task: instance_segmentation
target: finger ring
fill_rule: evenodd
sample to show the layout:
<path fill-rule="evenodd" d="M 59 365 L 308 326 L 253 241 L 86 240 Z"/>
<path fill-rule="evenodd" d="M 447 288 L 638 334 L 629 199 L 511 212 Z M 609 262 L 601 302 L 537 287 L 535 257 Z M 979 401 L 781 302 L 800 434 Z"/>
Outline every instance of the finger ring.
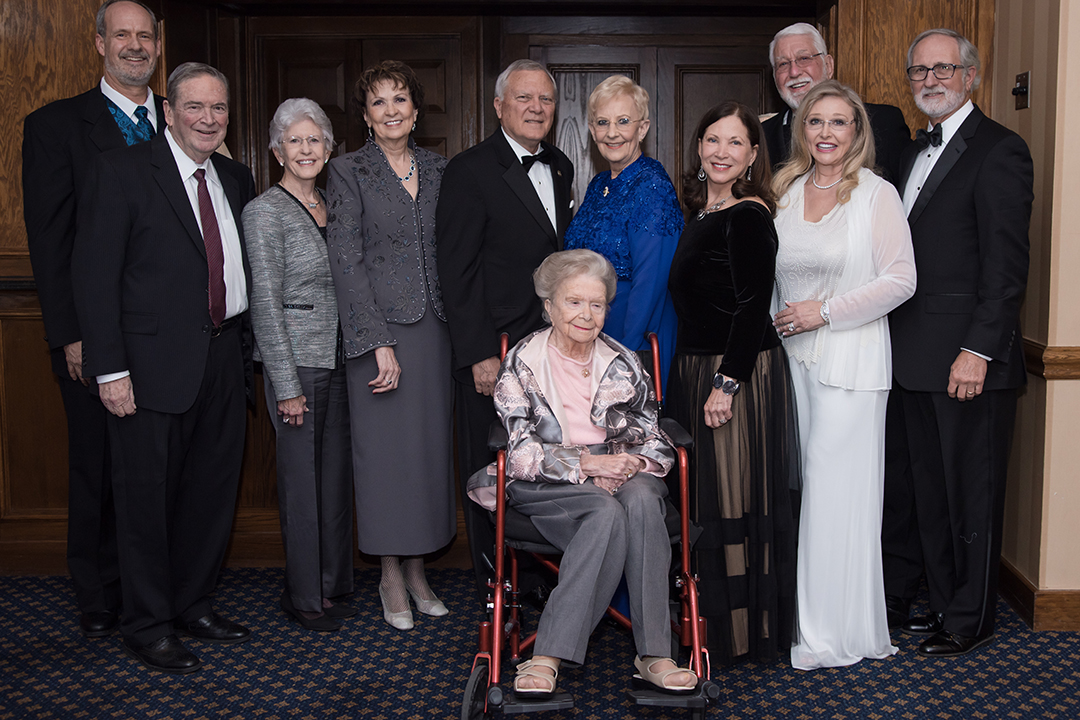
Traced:
<path fill-rule="evenodd" d="M 791 333 L 795 331 L 795 327 L 793 322 L 788 323 L 788 329 Z"/>
<path fill-rule="evenodd" d="M 976 393 L 975 392 L 974 390 L 970 390 L 966 392 L 967 396 L 972 396 Z"/>
<path fill-rule="evenodd" d="M 387 386 L 390 386 L 392 383 L 392 381 L 388 380 L 384 383 L 386 387 Z"/>
<path fill-rule="evenodd" d="M 726 424 L 727 420 L 725 419 L 721 419 L 720 422 L 721 425 Z"/>

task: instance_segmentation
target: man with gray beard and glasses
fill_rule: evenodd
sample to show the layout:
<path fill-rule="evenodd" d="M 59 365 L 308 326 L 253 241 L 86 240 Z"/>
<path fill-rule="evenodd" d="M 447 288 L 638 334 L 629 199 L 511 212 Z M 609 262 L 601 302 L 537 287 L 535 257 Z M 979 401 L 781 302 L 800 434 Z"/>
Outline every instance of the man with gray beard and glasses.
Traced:
<path fill-rule="evenodd" d="M 900 626 L 906 634 L 927 636 L 917 651 L 926 657 L 961 656 L 993 639 L 1008 449 L 1011 443 L 1018 389 L 1026 382 L 1019 317 L 1029 264 L 1028 230 L 1033 198 L 1033 164 L 1023 138 L 987 117 L 970 99 L 979 81 L 980 58 L 973 44 L 952 30 L 934 29 L 918 35 L 908 51 L 906 72 L 917 107 L 930 118 L 902 159 L 900 184 L 914 249 L 919 284 L 914 296 L 890 314 L 894 381 L 887 411 L 885 499 L 882 545 L 886 600 L 891 627 Z M 929 589 L 929 615 L 908 619 L 908 609 L 925 571 Z"/>
<path fill-rule="evenodd" d="M 67 418 L 69 477 L 67 560 L 81 614 L 79 627 L 86 637 L 106 637 L 118 628 L 121 600 L 104 406 L 86 387 L 90 381 L 82 376 L 82 341 L 72 289 L 70 264 L 75 234 L 76 215 L 83 201 L 83 181 L 93 160 L 104 151 L 149 140 L 164 121 L 162 100 L 147 88 L 161 51 L 155 14 L 139 1 L 107 0 L 97 12 L 95 46 L 104 59 L 104 75 L 98 86 L 80 95 L 50 103 L 27 116 L 24 125 L 23 162 L 24 215 L 30 255 L 54 371 L 57 376 Z"/>

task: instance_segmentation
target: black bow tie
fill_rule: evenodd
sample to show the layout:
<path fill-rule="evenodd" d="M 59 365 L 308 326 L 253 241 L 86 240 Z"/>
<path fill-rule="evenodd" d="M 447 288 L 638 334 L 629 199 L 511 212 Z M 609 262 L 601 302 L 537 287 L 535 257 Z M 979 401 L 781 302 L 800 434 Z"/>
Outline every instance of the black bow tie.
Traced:
<path fill-rule="evenodd" d="M 540 162 L 550 166 L 552 158 L 550 151 L 544 148 L 542 151 L 534 155 L 528 155 L 521 158 L 521 162 L 527 174 L 535 162 Z"/>
<path fill-rule="evenodd" d="M 943 143 L 942 132 L 942 127 L 940 123 L 933 127 L 929 133 L 924 129 L 917 130 L 916 136 L 916 140 L 924 149 L 928 146 L 938 147 Z"/>

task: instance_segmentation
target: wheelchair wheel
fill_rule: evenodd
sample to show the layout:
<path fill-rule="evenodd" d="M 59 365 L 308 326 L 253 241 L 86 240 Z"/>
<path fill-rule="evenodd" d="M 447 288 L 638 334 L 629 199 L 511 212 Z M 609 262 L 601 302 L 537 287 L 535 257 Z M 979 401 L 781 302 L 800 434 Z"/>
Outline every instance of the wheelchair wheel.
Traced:
<path fill-rule="evenodd" d="M 485 712 L 485 704 L 488 688 L 489 669 L 486 662 L 478 662 L 470 676 L 464 692 L 461 715 L 461 720 L 489 720 L 493 717 L 491 712 Z"/>

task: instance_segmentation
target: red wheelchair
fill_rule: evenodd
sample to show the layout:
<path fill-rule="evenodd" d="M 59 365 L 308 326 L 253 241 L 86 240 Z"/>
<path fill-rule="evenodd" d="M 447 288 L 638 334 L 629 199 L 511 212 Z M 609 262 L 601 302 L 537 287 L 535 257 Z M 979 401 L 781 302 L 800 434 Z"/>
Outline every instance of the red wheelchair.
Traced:
<path fill-rule="evenodd" d="M 479 624 L 478 647 L 463 697 L 461 720 L 490 720 L 497 711 L 506 714 L 572 709 L 575 701 L 569 693 L 556 691 L 546 700 L 520 700 L 500 685 L 502 664 L 507 655 L 515 665 L 536 640 L 535 632 L 522 638 L 521 611 L 518 589 L 518 552 L 528 552 L 544 568 L 557 575 L 559 550 L 548 544 L 526 517 L 507 507 L 505 489 L 507 434 L 501 423 L 495 423 L 489 437 L 489 445 L 497 454 L 494 571 L 494 578 L 488 581 L 487 619 Z M 694 443 L 688 433 L 674 420 L 661 417 L 660 426 L 676 446 L 679 489 L 677 512 L 672 512 L 669 498 L 668 531 L 680 545 L 679 564 L 674 582 L 678 597 L 677 621 L 672 622 L 673 638 L 689 651 L 689 668 L 699 679 L 697 688 L 693 694 L 673 695 L 654 690 L 627 690 L 627 696 L 637 704 L 688 709 L 690 718 L 704 720 L 707 709 L 718 700 L 720 688 L 710 680 L 709 654 L 706 645 L 706 622 L 699 616 L 697 581 L 690 564 L 691 528 L 689 521 L 688 481 L 688 451 Z M 653 377 L 658 403 L 662 401 L 658 346 L 655 334 L 649 333 L 653 362 Z M 606 613 L 618 624 L 629 629 L 632 621 L 617 610 L 609 607 Z M 501 357 L 505 357 L 508 339 L 505 333 L 502 338 Z"/>

